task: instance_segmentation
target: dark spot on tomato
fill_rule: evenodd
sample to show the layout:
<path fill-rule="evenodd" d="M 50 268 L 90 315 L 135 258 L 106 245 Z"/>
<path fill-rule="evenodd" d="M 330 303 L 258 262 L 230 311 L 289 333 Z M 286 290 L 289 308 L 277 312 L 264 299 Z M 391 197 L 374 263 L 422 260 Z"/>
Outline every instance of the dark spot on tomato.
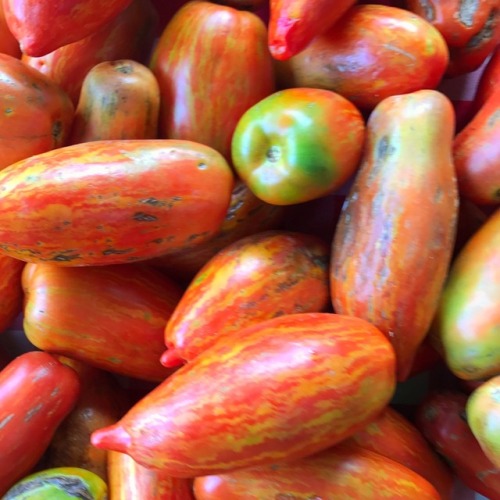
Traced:
<path fill-rule="evenodd" d="M 125 249 L 121 249 L 109 248 L 101 252 L 104 255 L 117 255 L 129 253 L 133 251 L 133 249 L 131 248 Z"/>
<path fill-rule="evenodd" d="M 147 197 L 149 198 L 142 199 L 141 198 L 140 203 L 149 205 L 154 206 L 164 206 L 165 204 L 166 203 L 153 197 Z"/>
<path fill-rule="evenodd" d="M 69 262 L 77 259 L 80 258 L 80 254 L 72 253 L 68 253 L 72 251 L 70 251 L 67 253 L 63 252 L 55 255 L 52 259 L 48 259 L 57 262 Z"/>
<path fill-rule="evenodd" d="M 149 222 L 156 221 L 159 219 L 154 215 L 143 212 L 136 212 L 133 217 L 134 220 L 141 222 Z"/>
<path fill-rule="evenodd" d="M 62 123 L 61 121 L 57 120 L 52 125 L 52 136 L 57 143 L 60 140 L 63 128 Z"/>
<path fill-rule="evenodd" d="M 476 48 L 487 42 L 492 38 L 497 20 L 497 15 L 498 13 L 496 9 L 493 9 L 485 23 L 481 31 L 480 31 L 470 39 L 466 46 L 467 49 L 471 49 Z"/>
<path fill-rule="evenodd" d="M 129 74 L 133 73 L 133 69 L 131 65 L 127 63 L 120 61 L 116 61 L 112 63 L 111 63 L 115 70 L 121 73 L 125 74 Z"/>

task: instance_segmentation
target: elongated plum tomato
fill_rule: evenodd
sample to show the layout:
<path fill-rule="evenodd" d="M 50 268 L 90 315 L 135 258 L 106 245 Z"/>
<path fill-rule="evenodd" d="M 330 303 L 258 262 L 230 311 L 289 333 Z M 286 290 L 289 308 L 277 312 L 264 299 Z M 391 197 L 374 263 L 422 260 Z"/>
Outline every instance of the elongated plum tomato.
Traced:
<path fill-rule="evenodd" d="M 238 122 L 232 141 L 232 162 L 238 174 L 258 198 L 271 204 L 286 205 L 301 203 L 321 197 L 342 186 L 355 171 L 360 159 L 364 140 L 365 126 L 361 113 L 353 104 L 340 95 L 332 91 L 312 88 L 293 88 L 277 92 L 262 100 L 247 111 Z"/>

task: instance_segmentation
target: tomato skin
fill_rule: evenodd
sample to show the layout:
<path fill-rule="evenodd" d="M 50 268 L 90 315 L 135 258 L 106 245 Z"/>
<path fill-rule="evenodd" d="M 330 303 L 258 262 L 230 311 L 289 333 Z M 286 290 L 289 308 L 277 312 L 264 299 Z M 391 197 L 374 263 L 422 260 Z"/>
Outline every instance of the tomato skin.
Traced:
<path fill-rule="evenodd" d="M 147 468 L 137 463 L 127 454 L 114 451 L 108 451 L 108 470 L 109 480 L 110 500 L 136 500 L 139 498 L 142 500 L 194 500 L 190 480 L 183 478 L 175 478 L 168 476 L 160 471 L 155 471 Z"/>
<path fill-rule="evenodd" d="M 468 241 L 452 264 L 447 281 L 442 293 L 433 326 L 433 333 L 443 347 L 445 359 L 450 370 L 458 377 L 465 380 L 476 380 L 500 374 L 499 326 L 500 314 L 498 303 L 500 288 L 500 262 L 498 250 L 500 243 L 500 209 L 497 209 Z"/>
<path fill-rule="evenodd" d="M 0 139 L 0 170 L 18 161 L 28 157 L 64 146 L 67 140 L 74 115 L 74 106 L 64 91 L 56 84 L 48 78 L 16 58 L 9 55 L 0 53 L 0 93 L 3 111 L 0 117 L 0 126 L 2 130 L 2 135 Z"/>
<path fill-rule="evenodd" d="M 222 337 L 242 330 L 248 326 L 281 315 L 302 312 L 323 312 L 329 302 L 328 273 L 329 252 L 326 243 L 318 237 L 286 231 L 267 231 L 245 237 L 230 245 L 219 252 L 201 269 L 188 286 L 168 322 L 165 329 L 165 342 L 168 348 L 161 362 L 166 366 L 192 360 Z"/>
<path fill-rule="evenodd" d="M 488 99 L 492 95 L 493 95 L 498 88 L 498 83 L 500 80 L 500 44 L 494 50 L 489 61 L 484 69 L 477 86 L 476 93 L 474 100 L 474 107 L 477 112 Z"/>
<path fill-rule="evenodd" d="M 181 289 L 169 279 L 148 268 L 132 264 L 124 265 L 80 268 L 76 267 L 63 267 L 46 264 L 28 264 L 23 275 L 23 285 L 26 296 L 24 316 L 24 329 L 27 337 L 38 348 L 82 361 L 96 367 L 120 374 L 146 380 L 161 381 L 170 373 L 161 366 L 159 359 L 164 349 L 163 332 L 166 323 L 182 294 Z"/>
<path fill-rule="evenodd" d="M 454 161 L 456 169 L 460 193 L 473 202 L 480 205 L 500 205 L 500 87 L 492 92 L 476 114 L 471 120 L 456 136 L 454 142 Z"/>
<path fill-rule="evenodd" d="M 11 31 L 19 42 L 23 53 L 32 56 L 42 56 L 60 47 L 81 39 L 91 34 L 111 20 L 130 4 L 131 0 L 109 0 L 104 4 L 98 0 L 63 0 L 56 3 L 43 0 L 5 0 L 3 3 L 6 21 Z"/>
<path fill-rule="evenodd" d="M 4 494 L 14 483 L 26 475 L 38 461 L 48 446 L 57 427 L 69 413 L 75 404 L 79 395 L 80 385 L 77 374 L 70 368 L 65 366 L 48 353 L 33 351 L 19 356 L 9 363 L 0 373 L 0 441 L 2 445 L 2 452 L 0 456 L 0 495 Z"/>
<path fill-rule="evenodd" d="M 500 468 L 500 428 L 499 424 L 500 420 L 500 400 L 498 395 L 500 394 L 500 374 L 486 381 L 473 391 L 467 402 L 466 409 L 467 420 L 473 433 L 485 454 L 497 468 Z"/>
<path fill-rule="evenodd" d="M 408 378 L 416 351 L 428 332 L 446 276 L 453 249 L 458 209 L 458 199 L 455 172 L 451 154 L 454 129 L 454 116 L 451 102 L 442 94 L 433 90 L 423 90 L 418 92 L 388 98 L 378 105 L 369 118 L 365 151 L 360 168 L 345 202 L 333 239 L 330 275 L 332 305 L 336 312 L 360 317 L 371 322 L 387 335 L 393 344 L 397 355 L 399 381 Z"/>
<path fill-rule="evenodd" d="M 447 391 L 442 391 L 429 394 L 419 406 L 416 416 L 416 425 L 438 453 L 446 459 L 453 471 L 466 486 L 492 500 L 500 500 L 500 470 L 487 458 L 467 423 L 465 416 L 465 412 L 468 395 L 459 392 Z"/>
<path fill-rule="evenodd" d="M 364 448 L 380 454 L 407 467 L 429 481 L 439 492 L 443 500 L 451 498 L 453 483 L 453 477 L 449 469 L 434 452 L 419 430 L 399 412 L 388 406 L 382 411 L 380 415 L 363 429 L 354 434 L 349 440 Z"/>
<path fill-rule="evenodd" d="M 303 0 L 271 0 L 269 4 L 270 17 L 268 27 L 268 43 L 271 54 L 275 59 L 286 60 L 302 51 L 313 39 L 335 23 L 355 2 L 355 0 L 339 0 L 333 3 L 327 0 L 315 0 L 313 4 Z"/>
<path fill-rule="evenodd" d="M 257 198 L 240 179 L 236 179 L 232 192 L 230 205 L 218 234 L 205 242 L 189 248 L 178 251 L 169 252 L 162 256 L 150 260 L 150 264 L 166 271 L 168 275 L 180 282 L 187 285 L 207 262 L 218 252 L 227 246 L 242 238 L 256 233 L 279 228 L 285 217 L 284 207 L 268 204 Z"/>
<path fill-rule="evenodd" d="M 45 469 L 49 469 L 71 465 L 94 473 L 107 482 L 107 467 L 108 457 L 105 451 L 97 449 L 90 444 L 90 434 L 98 428 L 115 423 L 124 413 L 130 405 L 128 395 L 113 377 L 108 373 L 82 362 L 61 356 L 54 356 L 61 362 L 76 371 L 80 380 L 81 390 L 76 404 L 57 429 L 41 461 L 41 466 Z"/>
<path fill-rule="evenodd" d="M 392 347 L 383 334 L 370 324 L 360 319 L 327 313 L 303 313 L 277 317 L 248 327 L 242 332 L 224 337 L 189 363 L 183 366 L 138 403 L 116 425 L 95 431 L 90 438 L 94 446 L 128 453 L 138 462 L 147 467 L 160 470 L 175 477 L 192 477 L 303 457 L 334 445 L 369 422 L 387 405 L 395 390 L 395 361 Z"/>
<path fill-rule="evenodd" d="M 132 59 L 145 64 L 154 41 L 154 33 L 158 18 L 156 11 L 149 0 L 133 0 L 126 9 L 99 30 L 82 39 L 59 48 L 41 57 L 31 57 L 25 54 L 22 57 L 23 62 L 33 67 L 48 77 L 63 88 L 76 106 L 78 102 L 80 92 L 83 81 L 88 72 L 97 64 L 104 61 L 111 61 L 119 59 Z"/>
<path fill-rule="evenodd" d="M 433 486 L 415 472 L 388 458 L 353 444 L 342 443 L 334 447 L 309 457 L 290 462 L 278 463 L 269 466 L 251 468 L 229 472 L 225 474 L 199 477 L 194 480 L 194 492 L 197 500 L 260 500 L 266 498 L 306 500 L 316 498 L 348 498 L 381 500 L 387 498 L 405 500 L 417 498 L 438 500 L 440 496 Z"/>
<path fill-rule="evenodd" d="M 218 232 L 229 206 L 234 179 L 232 172 L 221 155 L 209 147 L 188 141 L 164 140 L 112 140 L 88 142 L 65 147 L 21 161 L 0 172 L 1 199 L 0 218 L 1 252 L 26 261 L 53 263 L 59 265 L 84 266 L 125 263 L 153 257 L 207 240 Z M 19 232 L 18 217 L 23 217 L 23 231 Z"/>
<path fill-rule="evenodd" d="M 152 55 L 150 66 L 159 81 L 161 96 L 160 137 L 191 140 L 211 146 L 218 151 L 229 161 L 230 157 L 231 137 L 238 121 L 244 111 L 274 91 L 274 73 L 271 56 L 266 46 L 267 34 L 265 24 L 256 14 L 209 2 L 194 0 L 183 5 L 166 26 Z"/>
<path fill-rule="evenodd" d="M 22 53 L 20 47 L 18 40 L 14 37 L 9 28 L 5 19 L 5 15 L 4 11 L 3 2 L 0 2 L 0 53 L 7 54 L 11 56 L 19 59 Z"/>
<path fill-rule="evenodd" d="M 496 5 L 491 11 L 481 30 L 473 36 L 465 46 L 461 47 L 450 47 L 450 61 L 446 73 L 446 77 L 455 77 L 477 70 L 500 43 L 500 4 L 495 1 Z"/>
<path fill-rule="evenodd" d="M 22 310 L 22 303 L 23 295 L 21 283 L 21 277 L 25 264 L 24 262 L 5 255 L 0 255 L 0 274 L 1 278 L 0 283 L 0 333 L 7 329 Z"/>
<path fill-rule="evenodd" d="M 322 89 L 306 88 L 294 88 L 277 92 L 263 99 L 245 112 L 238 122 L 232 138 L 231 159 L 236 172 L 257 197 L 270 204 L 283 205 L 297 204 L 322 197 L 340 188 L 356 170 L 362 153 L 365 130 L 364 120 L 359 110 L 349 101 L 337 93 Z"/>
<path fill-rule="evenodd" d="M 338 22 L 324 33 L 318 36 L 300 53 L 286 61 L 277 64 L 281 87 L 311 87 L 331 90 L 344 96 L 359 108 L 370 110 L 387 97 L 436 87 L 441 80 L 448 64 L 449 52 L 442 35 L 431 25 L 419 16 L 406 10 L 388 6 L 372 4 L 352 6 Z"/>
<path fill-rule="evenodd" d="M 472 37 L 478 33 L 483 27 L 492 11 L 498 4 L 498 0 L 485 0 L 473 4 L 469 4 L 459 0 L 406 0 L 406 6 L 410 11 L 414 12 L 425 19 L 439 30 L 450 47 L 462 47 L 466 45 Z"/>
<path fill-rule="evenodd" d="M 147 67 L 134 60 L 118 60 L 99 63 L 88 72 L 83 82 L 68 144 L 73 144 L 98 140 L 127 139 L 156 139 L 158 134 L 158 121 L 160 102 L 159 87 L 155 77 Z"/>

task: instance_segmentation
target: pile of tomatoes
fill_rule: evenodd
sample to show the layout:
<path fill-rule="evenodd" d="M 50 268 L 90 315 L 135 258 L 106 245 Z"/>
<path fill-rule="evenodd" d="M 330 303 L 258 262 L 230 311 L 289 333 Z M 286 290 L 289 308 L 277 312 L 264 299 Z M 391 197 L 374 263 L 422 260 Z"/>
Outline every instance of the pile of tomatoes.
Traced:
<path fill-rule="evenodd" d="M 149 0 L 63 0 L 3 0 L 0 19 L 0 328 L 5 340 L 16 317 L 22 324 L 25 351 L 15 357 L 0 338 L 0 494 L 6 500 L 65 498 L 167 500 L 453 499 L 456 479 L 492 500 L 500 499 L 500 90 L 500 2 L 311 0 L 185 0 L 167 5 Z M 442 90 L 450 80 L 480 70 L 480 79 L 469 107 L 459 109 Z M 397 392 L 423 375 L 429 390 L 411 406 L 398 405 Z"/>

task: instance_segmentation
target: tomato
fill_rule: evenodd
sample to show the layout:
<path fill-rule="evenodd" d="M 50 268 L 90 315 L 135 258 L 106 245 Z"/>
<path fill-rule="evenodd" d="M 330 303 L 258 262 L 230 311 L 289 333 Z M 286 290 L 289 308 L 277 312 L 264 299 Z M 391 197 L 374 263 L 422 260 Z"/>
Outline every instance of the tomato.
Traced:
<path fill-rule="evenodd" d="M 127 454 L 114 451 L 108 451 L 108 466 L 110 498 L 124 500 L 194 500 L 190 480 L 183 478 L 174 478 L 165 474 L 160 471 L 151 470 L 137 463 Z"/>
<path fill-rule="evenodd" d="M 85 469 L 77 467 L 59 467 L 40 471 L 27 476 L 12 487 L 3 498 L 3 500 L 28 500 L 32 499 L 43 500 L 71 500 L 77 498 L 89 500 L 107 500 L 107 493 L 108 489 L 106 483 L 98 476 L 94 473 Z"/>
<path fill-rule="evenodd" d="M 251 106 L 274 91 L 274 73 L 271 56 L 267 48 L 267 34 L 264 22 L 253 13 L 214 3 L 196 0 L 188 2 L 179 9 L 164 29 L 152 56 L 150 65 L 159 82 L 161 95 L 160 137 L 191 140 L 211 146 L 218 151 L 229 161 L 230 157 L 231 136 L 240 117 Z"/>
<path fill-rule="evenodd" d="M 158 134 L 158 121 L 160 105 L 160 98 L 158 82 L 150 70 L 142 64 L 132 60 L 118 60 L 98 63 L 87 74 L 83 82 L 68 144 L 73 144 L 98 140 L 129 139 L 156 139 Z"/>
<path fill-rule="evenodd" d="M 443 76 L 448 64 L 449 52 L 446 43 L 438 30 L 419 16 L 406 10 L 388 6 L 372 4 L 352 6 L 339 21 L 322 34 L 317 36 L 303 51 L 278 65 L 281 87 L 311 87 L 332 90 L 342 95 L 361 108 L 370 110 L 387 97 L 419 90 L 436 88 Z"/>
<path fill-rule="evenodd" d="M 395 390 L 395 361 L 392 347 L 383 334 L 370 324 L 360 319 L 328 313 L 301 313 L 281 316 L 248 327 L 243 331 L 225 336 L 190 362 L 183 366 L 135 405 L 116 425 L 95 431 L 90 438 L 94 446 L 127 453 L 144 466 L 160 470 L 175 477 L 191 477 L 303 457 L 334 445 L 366 425 L 387 405 Z"/>
<path fill-rule="evenodd" d="M 485 496 L 490 500 L 500 500 L 500 468 L 496 468 L 492 462 L 487 458 L 467 423 L 465 413 L 468 396 L 460 392 L 448 391 L 442 391 L 429 394 L 419 406 L 417 410 L 416 419 L 417 426 L 435 449 L 440 454 L 446 459 L 453 471 L 463 483 L 473 490 Z"/>
<path fill-rule="evenodd" d="M 500 469 L 500 375 L 492 378 L 486 381 L 473 391 L 467 402 L 466 409 L 467 420 L 473 433 L 487 457 Z"/>
<path fill-rule="evenodd" d="M 257 197 L 268 203 L 279 205 L 288 205 L 309 201 L 326 195 L 341 187 L 351 176 L 357 168 L 362 152 L 365 129 L 364 121 L 359 110 L 349 101 L 340 95 L 327 90 L 308 88 L 295 88 L 280 91 L 262 100 L 247 110 L 238 122 L 232 140 L 231 159 L 237 174 L 249 187 Z"/>
<path fill-rule="evenodd" d="M 232 172 L 223 157 L 213 149 L 191 141 L 159 140 L 116 140 L 88 142 L 65 147 L 21 161 L 0 172 L 0 230 L 1 252 L 26 261 L 54 263 L 60 265 L 100 265 L 124 263 L 155 257 L 172 250 L 176 250 L 208 240 L 218 232 L 229 207 L 234 179 Z M 19 231 L 19 216 L 23 221 L 22 231 Z"/>
<path fill-rule="evenodd" d="M 76 372 L 61 363 L 48 353 L 32 351 L 21 355 L 9 363 L 0 373 L 0 441 L 2 445 L 0 456 L 0 495 L 4 494 L 14 483 L 25 476 L 35 465 L 47 448 L 57 428 L 75 405 L 80 391 L 80 384 Z"/>
<path fill-rule="evenodd" d="M 453 263 L 440 299 L 434 323 L 433 334 L 437 336 L 443 347 L 445 357 L 448 367 L 457 377 L 467 380 L 480 379 L 500 374 L 500 310 L 499 306 L 500 288 L 500 255 L 498 251 L 500 243 L 500 208 L 488 218 L 463 248 Z"/>
<path fill-rule="evenodd" d="M 80 92 L 83 81 L 88 72 L 97 64 L 104 61 L 111 61 L 119 59 L 131 59 L 145 63 L 153 46 L 156 25 L 158 21 L 157 13 L 149 0 L 133 0 L 128 7 L 98 30 L 84 38 L 56 49 L 49 53 L 40 57 L 30 57 L 24 53 L 22 60 L 48 77 L 63 88 L 76 106 L 78 102 Z"/>
<path fill-rule="evenodd" d="M 342 443 L 332 448 L 301 460 L 274 464 L 270 466 L 238 470 L 219 475 L 212 475 L 196 478 L 194 484 L 194 489 L 197 500 L 239 500 L 243 498 L 247 500 L 278 499 L 316 499 L 355 498 L 361 500 L 381 500 L 387 498 L 405 500 L 416 499 L 437 500 L 441 497 L 433 486 L 415 472 L 392 460 L 376 453 L 351 444 Z"/>
<path fill-rule="evenodd" d="M 416 351 L 428 332 L 447 273 L 453 249 L 458 211 L 458 198 L 454 165 L 452 159 L 452 143 L 454 132 L 454 115 L 451 103 L 444 95 L 434 90 L 423 90 L 412 93 L 390 97 L 381 102 L 372 113 L 368 121 L 364 156 L 336 227 L 332 248 L 330 277 L 332 304 L 336 312 L 360 317 L 371 322 L 387 335 L 393 344 L 397 355 L 399 381 L 408 378 Z"/>
<path fill-rule="evenodd" d="M 463 196 L 477 204 L 484 205 L 500 205 L 500 88 L 497 87 L 488 97 L 475 115 L 469 122 L 456 136 L 454 142 L 454 160 L 460 192 Z"/>
<path fill-rule="evenodd" d="M 190 283 L 168 321 L 165 330 L 165 342 L 168 348 L 161 360 L 165 366 L 171 366 L 196 357 L 223 336 L 241 331 L 246 327 L 277 316 L 301 312 L 322 312 L 329 302 L 328 273 L 329 252 L 326 243 L 318 237 L 285 231 L 266 231 L 243 238 L 228 246 L 215 255 L 199 272 Z"/>
<path fill-rule="evenodd" d="M 0 101 L 2 105 L 2 112 L 0 116 L 0 125 L 2 132 L 0 139 L 0 170 L 16 162 L 34 155 L 64 146 L 67 140 L 74 115 L 74 107 L 67 94 L 54 82 L 18 59 L 6 54 L 0 54 Z"/>
<path fill-rule="evenodd" d="M 45 453 L 41 462 L 43 468 L 52 468 L 68 466 L 79 467 L 94 473 L 107 482 L 107 466 L 108 458 L 106 452 L 93 447 L 90 442 L 90 434 L 98 428 L 115 423 L 129 407 L 129 401 L 126 393 L 116 380 L 108 373 L 81 362 L 68 358 L 57 356 L 58 360 L 76 371 L 80 380 L 81 390 L 75 406 L 57 429 Z"/>
<path fill-rule="evenodd" d="M 7 24 L 4 11 L 3 2 L 0 2 L 0 53 L 7 54 L 16 58 L 20 58 L 22 53 L 18 40 L 14 37 Z"/>
<path fill-rule="evenodd" d="M 285 60 L 299 53 L 317 36 L 336 23 L 348 9 L 354 4 L 356 0 L 338 0 L 333 3 L 328 0 L 317 0 L 310 2 L 303 0 L 270 0 L 269 5 L 270 16 L 268 28 L 268 43 L 270 51 L 274 58 L 281 60 Z"/>
<path fill-rule="evenodd" d="M 350 438 L 349 442 L 354 442 L 364 448 L 380 454 L 407 467 L 429 481 L 439 492 L 443 500 L 451 498 L 453 482 L 453 477 L 449 469 L 434 452 L 419 430 L 407 419 L 400 413 L 388 406 L 382 411 L 380 415 L 364 428 L 356 433 Z"/>
<path fill-rule="evenodd" d="M 96 31 L 114 18 L 130 4 L 131 0 L 107 0 L 104 4 L 98 0 L 62 0 L 55 3 L 47 0 L 5 0 L 3 4 L 7 23 L 11 31 L 19 42 L 23 53 L 32 56 L 41 56 L 70 43 L 80 40 Z"/>
<path fill-rule="evenodd" d="M 64 355 L 112 372 L 145 380 L 161 381 L 170 373 L 161 366 L 159 359 L 164 349 L 163 332 L 168 319 L 181 297 L 181 289 L 168 278 L 151 269 L 133 264 L 82 268 L 78 267 L 63 267 L 46 264 L 28 264 L 23 275 L 23 285 L 26 296 L 23 327 L 30 342 L 40 349 Z"/>

